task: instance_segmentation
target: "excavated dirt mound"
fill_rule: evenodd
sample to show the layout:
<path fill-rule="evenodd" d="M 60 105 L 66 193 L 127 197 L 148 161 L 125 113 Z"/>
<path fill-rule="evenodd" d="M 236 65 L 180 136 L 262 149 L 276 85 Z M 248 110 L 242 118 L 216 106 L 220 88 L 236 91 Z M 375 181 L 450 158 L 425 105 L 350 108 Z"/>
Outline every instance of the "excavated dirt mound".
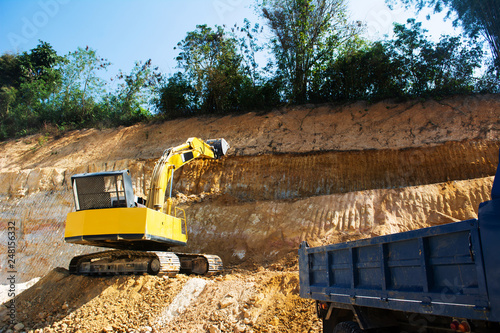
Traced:
<path fill-rule="evenodd" d="M 148 276 L 90 277 L 69 275 L 65 269 L 58 268 L 53 270 L 31 288 L 21 294 L 16 300 L 16 305 L 19 309 L 17 318 L 27 332 L 291 332 L 320 332 L 320 322 L 315 318 L 313 302 L 299 298 L 298 271 L 279 272 L 274 270 L 264 270 L 228 272 L 220 276 L 210 278 L 190 277 L 179 275 L 175 278 Z M 8 319 L 5 309 L 0 314 L 3 323 Z"/>

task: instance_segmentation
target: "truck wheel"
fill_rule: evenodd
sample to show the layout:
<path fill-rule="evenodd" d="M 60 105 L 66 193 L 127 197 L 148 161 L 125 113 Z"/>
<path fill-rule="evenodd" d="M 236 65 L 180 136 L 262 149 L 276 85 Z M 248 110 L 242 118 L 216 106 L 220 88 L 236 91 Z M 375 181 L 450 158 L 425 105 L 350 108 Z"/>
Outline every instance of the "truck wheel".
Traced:
<path fill-rule="evenodd" d="M 357 323 L 350 321 L 345 321 L 347 322 L 342 322 L 336 325 L 334 331 L 333 329 L 333 333 L 360 333 L 364 332 L 362 331 Z"/>

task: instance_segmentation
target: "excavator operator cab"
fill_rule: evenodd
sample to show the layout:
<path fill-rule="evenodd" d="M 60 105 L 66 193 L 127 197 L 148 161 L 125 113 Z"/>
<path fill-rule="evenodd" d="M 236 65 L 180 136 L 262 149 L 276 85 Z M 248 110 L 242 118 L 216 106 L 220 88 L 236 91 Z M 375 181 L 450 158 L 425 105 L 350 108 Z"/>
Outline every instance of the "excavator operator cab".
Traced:
<path fill-rule="evenodd" d="M 77 211 L 84 210 L 123 207 L 136 207 L 131 178 L 129 170 L 121 170 L 117 171 L 113 171 L 93 173 L 74 174 L 71 178 L 75 202 L 75 207 Z"/>

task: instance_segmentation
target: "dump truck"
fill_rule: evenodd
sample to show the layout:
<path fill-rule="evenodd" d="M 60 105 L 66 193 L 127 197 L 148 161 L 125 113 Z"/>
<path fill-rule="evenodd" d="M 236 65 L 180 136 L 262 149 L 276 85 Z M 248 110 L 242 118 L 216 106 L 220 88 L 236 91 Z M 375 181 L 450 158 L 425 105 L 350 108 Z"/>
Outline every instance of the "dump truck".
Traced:
<path fill-rule="evenodd" d="M 302 242 L 299 249 L 299 266 L 300 296 L 315 301 L 317 315 L 323 321 L 323 332 L 353 332 L 500 332 L 500 165 L 496 172 L 491 194 L 491 200 L 481 203 L 478 210 L 478 218 L 405 232 L 354 241 L 310 248 L 307 242 Z"/>
<path fill-rule="evenodd" d="M 69 243 L 114 249 L 73 257 L 69 264 L 69 272 L 73 274 L 127 274 L 146 273 L 155 275 L 160 273 L 174 277 L 177 273 L 208 275 L 220 272 L 223 268 L 222 260 L 217 255 L 180 253 L 171 252 L 172 247 L 187 245 L 188 240 L 186 215 L 184 210 L 173 206 L 172 194 L 174 177 L 174 172 L 183 166 L 197 159 L 218 159 L 226 155 L 229 145 L 224 138 L 204 141 L 198 138 L 189 138 L 184 144 L 167 149 L 156 163 L 151 178 L 149 191 L 146 199 L 135 196 L 129 170 L 108 171 L 72 175 L 71 181 L 75 202 L 75 211 L 68 214 L 65 229 L 65 241 Z"/>

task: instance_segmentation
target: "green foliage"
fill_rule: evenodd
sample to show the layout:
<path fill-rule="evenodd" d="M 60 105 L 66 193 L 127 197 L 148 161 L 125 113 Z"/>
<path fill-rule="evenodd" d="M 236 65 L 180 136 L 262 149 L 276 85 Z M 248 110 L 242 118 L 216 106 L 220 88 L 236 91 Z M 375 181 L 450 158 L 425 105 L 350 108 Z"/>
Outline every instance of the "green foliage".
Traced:
<path fill-rule="evenodd" d="M 279 69 L 278 73 L 282 76 L 286 86 L 285 96 L 294 103 L 303 103 L 307 101 L 308 86 L 310 82 L 312 72 L 321 67 L 334 55 L 337 48 L 356 34 L 356 29 L 347 23 L 346 14 L 346 5 L 344 0 L 263 0 L 258 4 L 263 16 L 266 20 L 273 36 L 271 40 L 272 48 Z"/>
<path fill-rule="evenodd" d="M 367 45 L 343 54 L 337 58 L 323 71 L 317 72 L 312 83 L 311 100 L 314 102 L 326 102 L 348 100 L 367 100 L 397 97 L 401 95 L 401 87 L 399 86 L 402 81 L 398 79 L 401 75 L 402 70 L 392 61 L 387 46 L 380 42 L 371 45 Z"/>
<path fill-rule="evenodd" d="M 234 35 L 237 36 L 235 31 L 242 34 L 242 36 L 238 37 L 239 49 L 242 59 L 243 72 L 252 81 L 253 87 L 263 83 L 264 78 L 259 70 L 259 64 L 257 59 L 257 55 L 264 50 L 264 46 L 259 43 L 258 34 L 262 34 L 263 28 L 257 23 L 253 27 L 248 19 L 244 19 L 244 23 L 242 27 L 235 26 L 232 30 Z M 269 71 L 266 67 L 264 71 Z"/>
<path fill-rule="evenodd" d="M 281 79 L 271 77 L 269 67 L 260 68 L 257 59 L 257 54 L 265 48 L 259 43 L 257 34 L 262 33 L 262 28 L 257 24 L 253 25 L 246 19 L 242 27 L 234 26 L 229 33 L 222 27 L 217 26 L 213 29 L 205 25 L 199 25 L 195 31 L 188 32 L 186 38 L 178 44 L 179 54 L 177 60 L 183 72 L 179 72 L 170 77 L 165 84 L 159 91 L 159 97 L 156 103 L 157 108 L 164 117 L 172 117 L 191 116 L 201 114 L 224 114 L 246 110 L 259 109 L 267 109 L 279 104 L 281 100 L 280 92 L 283 86 Z"/>
<path fill-rule="evenodd" d="M 411 19 L 407 26 L 399 24 L 394 25 L 395 39 L 385 42 L 377 42 L 370 45 L 362 45 L 358 48 L 345 52 L 330 63 L 324 71 L 317 72 L 312 85 L 311 98 L 315 102 L 363 99 L 368 100 L 377 100 L 395 97 L 405 97 L 409 98 L 438 96 L 470 93 L 477 89 L 473 71 L 481 67 L 483 54 L 480 46 L 472 41 L 466 42 L 457 37 L 443 36 L 440 41 L 436 44 L 426 39 L 425 33 L 420 24 Z"/>
<path fill-rule="evenodd" d="M 204 114 L 227 114 L 249 110 L 266 110 L 282 104 L 321 103 L 364 99 L 372 101 L 388 98 L 425 98 L 456 94 L 500 92 L 500 59 L 493 59 L 485 71 L 484 54 L 475 37 L 478 31 L 485 33 L 485 22 L 493 23 L 486 17 L 499 8 L 489 9 L 488 13 L 472 21 L 473 13 L 480 5 L 456 0 L 386 0 L 408 4 L 417 4 L 418 9 L 430 5 L 457 11 L 461 23 L 473 38 L 442 36 L 438 43 L 429 40 L 420 23 L 410 19 L 406 25 L 394 24 L 394 39 L 370 43 L 362 39 L 357 32 L 358 27 L 347 23 L 344 0 L 256 0 L 258 9 L 266 20 L 269 31 L 264 31 L 264 27 L 245 20 L 240 28 L 236 25 L 229 30 L 218 26 L 198 25 L 177 45 L 179 72 L 165 78 L 152 65 L 151 60 L 136 63 L 130 73 L 121 72 L 108 83 L 101 76 L 111 63 L 91 48 L 79 48 L 64 57 L 59 56 L 48 43 L 40 41 L 37 47 L 21 54 L 5 54 L 0 56 L 0 140 L 51 129 L 57 132 L 75 128 L 129 125 L 155 117 L 148 110 L 153 107 L 158 111 L 158 119 L 196 116 Z M 268 57 L 268 64 L 261 66 L 262 59 Z M 491 4 L 493 0 L 486 0 L 481 6 Z M 488 30 L 494 43 L 496 37 Z"/>
<path fill-rule="evenodd" d="M 242 57 L 237 53 L 237 40 L 226 33 L 222 27 L 218 26 L 213 29 L 205 25 L 198 25 L 195 31 L 189 32 L 184 40 L 178 44 L 180 52 L 177 58 L 180 68 L 184 69 L 187 79 L 196 92 L 197 96 L 196 101 L 200 104 L 196 106 L 205 113 L 220 113 L 237 107 L 238 103 L 238 89 L 243 79 L 241 68 Z"/>
<path fill-rule="evenodd" d="M 425 7 L 433 8 L 435 12 L 440 12 L 446 8 L 448 9 L 447 18 L 455 14 L 454 26 L 461 25 L 465 32 L 472 37 L 476 37 L 478 33 L 482 34 L 489 44 L 494 58 L 496 62 L 496 69 L 500 70 L 500 0 L 481 0 L 477 1 L 465 0 L 385 0 L 389 4 L 402 3 L 407 7 L 414 5 L 418 12 Z"/>
<path fill-rule="evenodd" d="M 404 95 L 415 96 L 442 95 L 469 93 L 473 91 L 474 85 L 473 76 L 474 70 L 481 67 L 482 49 L 474 40 L 467 42 L 458 37 L 442 36 L 439 42 L 435 44 L 425 38 L 425 31 L 421 27 L 421 23 L 417 23 L 414 19 L 408 20 L 409 28 L 403 25 L 395 24 L 394 31 L 396 38 L 389 47 L 392 54 L 393 61 L 401 68 L 406 69 L 401 74 L 400 78 L 405 84 L 401 88 Z"/>
<path fill-rule="evenodd" d="M 7 54 L 3 54 L 0 58 L 0 87 L 9 87 L 7 86 L 15 87 L 19 87 L 19 81 L 21 77 L 21 71 L 19 55 Z"/>
<path fill-rule="evenodd" d="M 56 52 L 48 42 L 39 41 L 40 43 L 37 47 L 31 50 L 30 53 L 25 52 L 19 56 L 19 67 L 21 74 L 19 79 L 20 83 L 25 82 L 31 82 L 39 80 L 49 82 L 57 81 L 59 78 L 58 72 L 53 69 L 63 60 Z"/>
<path fill-rule="evenodd" d="M 146 107 L 151 103 L 154 103 L 152 96 L 161 79 L 161 75 L 158 71 L 158 68 L 152 68 L 152 64 L 151 59 L 145 62 L 137 62 L 129 75 L 121 73 L 117 76 L 118 80 L 124 80 L 124 82 L 120 83 L 116 92 L 107 96 L 104 104 L 111 120 L 115 123 L 127 125 L 133 124 L 150 118 L 150 114 Z"/>
<path fill-rule="evenodd" d="M 107 60 L 98 56 L 95 50 L 88 47 L 80 48 L 64 57 L 59 57 L 48 43 L 40 41 L 38 47 L 20 55 L 3 54 L 0 58 L 0 139 L 30 134 L 52 125 L 60 131 L 74 128 L 128 125 L 150 118 L 148 109 L 161 76 L 156 69 L 152 69 L 151 61 L 137 63 L 129 75 L 121 73 L 116 80 L 118 88 L 109 94 L 107 83 L 99 76 L 110 64 Z"/>
<path fill-rule="evenodd" d="M 156 106 L 162 113 L 162 114 L 168 118 L 175 118 L 183 116 L 191 116 L 195 111 L 198 104 L 198 95 L 194 88 L 181 72 L 178 72 L 168 79 L 167 84 L 160 88 L 160 96 L 157 102 Z"/>
<path fill-rule="evenodd" d="M 61 82 L 61 76 L 56 67 L 62 60 L 48 43 L 40 41 L 39 45 L 28 53 L 26 52 L 20 55 L 12 55 L 6 54 L 2 55 L 0 63 L 0 139 L 20 134 L 27 134 L 36 129 L 47 109 L 46 105 L 53 97 Z"/>
<path fill-rule="evenodd" d="M 102 119 L 103 115 L 96 112 L 96 104 L 104 93 L 106 84 L 99 76 L 99 72 L 105 70 L 110 64 L 106 59 L 102 58 L 92 49 L 88 47 L 84 49 L 79 47 L 76 51 L 69 53 L 64 59 L 63 63 L 60 67 L 62 78 L 62 88 L 57 95 L 57 99 L 54 104 L 54 110 L 58 114 L 54 116 L 62 118 L 64 122 L 78 124 L 82 126 L 94 123 Z M 56 121 L 55 118 L 50 120 Z"/>
<path fill-rule="evenodd" d="M 242 70 L 245 76 L 240 89 L 240 110 L 265 110 L 281 104 L 282 100 L 281 92 L 285 90 L 285 86 L 281 76 L 272 74 L 273 63 L 269 63 L 263 68 L 260 67 L 257 59 L 262 53 L 266 51 L 266 45 L 260 43 L 258 35 L 263 33 L 263 27 L 258 24 L 252 25 L 246 18 L 242 27 L 236 27 L 235 37 L 240 33 L 238 39 L 240 47 L 240 52 L 242 56 Z"/>

